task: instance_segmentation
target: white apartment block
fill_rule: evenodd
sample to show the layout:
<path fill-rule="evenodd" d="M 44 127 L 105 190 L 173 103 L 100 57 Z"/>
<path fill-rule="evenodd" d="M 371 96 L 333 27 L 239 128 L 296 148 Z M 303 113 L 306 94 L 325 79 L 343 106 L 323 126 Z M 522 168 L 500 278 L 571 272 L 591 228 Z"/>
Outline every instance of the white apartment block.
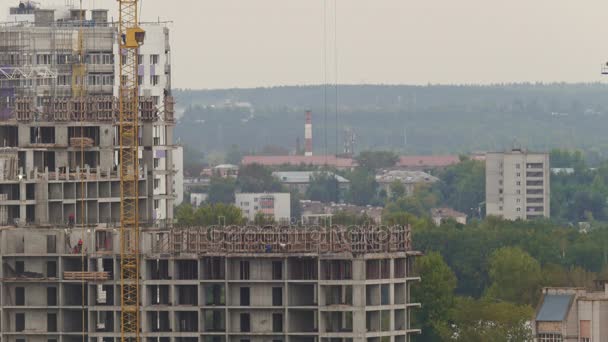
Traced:
<path fill-rule="evenodd" d="M 532 153 L 519 149 L 514 149 L 506 152 L 487 153 L 486 158 L 486 215 L 498 216 L 511 220 L 522 219 L 524 220 L 550 216 L 550 165 L 548 153 Z"/>
<path fill-rule="evenodd" d="M 255 219 L 256 214 L 260 212 L 269 217 L 273 217 L 276 222 L 289 222 L 291 217 L 290 202 L 290 193 L 237 193 L 235 196 L 235 205 L 242 210 L 243 215 L 247 220 L 252 221 Z"/>

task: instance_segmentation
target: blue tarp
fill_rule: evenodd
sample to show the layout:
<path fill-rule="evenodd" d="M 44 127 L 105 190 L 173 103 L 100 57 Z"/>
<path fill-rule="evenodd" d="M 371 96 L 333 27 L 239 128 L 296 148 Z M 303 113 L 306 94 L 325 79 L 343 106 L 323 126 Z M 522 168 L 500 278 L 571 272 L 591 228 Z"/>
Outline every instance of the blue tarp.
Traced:
<path fill-rule="evenodd" d="M 565 320 L 573 295 L 571 294 L 561 294 L 557 295 L 549 294 L 544 296 L 543 302 L 541 307 L 536 317 L 536 321 L 561 321 Z"/>

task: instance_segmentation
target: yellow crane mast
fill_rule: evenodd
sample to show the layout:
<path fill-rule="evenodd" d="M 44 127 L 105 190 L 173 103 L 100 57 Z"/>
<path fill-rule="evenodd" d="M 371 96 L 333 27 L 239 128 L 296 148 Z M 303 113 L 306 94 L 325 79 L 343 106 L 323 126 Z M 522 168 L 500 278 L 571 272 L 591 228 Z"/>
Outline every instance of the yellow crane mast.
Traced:
<path fill-rule="evenodd" d="M 138 188 L 139 173 L 138 156 L 138 121 L 139 109 L 137 73 L 138 69 L 138 49 L 143 43 L 145 33 L 138 25 L 138 0 L 119 0 L 119 15 L 120 65 L 119 112 L 119 165 L 121 194 L 120 217 L 120 244 L 121 258 L 120 262 L 121 286 L 121 341 L 139 342 L 141 326 L 140 314 L 139 253 Z"/>

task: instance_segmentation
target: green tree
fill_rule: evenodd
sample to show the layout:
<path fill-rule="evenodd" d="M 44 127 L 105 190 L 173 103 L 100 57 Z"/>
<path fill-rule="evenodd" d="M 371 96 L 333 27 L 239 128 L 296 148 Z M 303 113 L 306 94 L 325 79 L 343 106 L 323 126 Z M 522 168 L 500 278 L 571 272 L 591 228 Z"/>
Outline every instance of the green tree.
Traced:
<path fill-rule="evenodd" d="M 235 199 L 235 195 L 236 183 L 232 178 L 212 177 L 210 181 L 208 196 L 208 200 L 211 204 L 222 203 L 229 204 L 234 203 Z"/>
<path fill-rule="evenodd" d="M 454 306 L 454 296 L 453 292 L 456 286 L 457 281 L 455 275 L 438 252 L 430 252 L 426 255 L 416 259 L 414 269 L 415 273 L 421 277 L 421 282 L 414 285 L 412 289 L 412 295 L 413 301 L 423 303 L 422 308 L 414 311 L 416 323 L 423 330 L 419 341 L 437 341 L 439 336 L 439 329 L 449 320 L 451 311 Z"/>
<path fill-rule="evenodd" d="M 195 220 L 195 209 L 188 203 L 183 203 L 176 207 L 175 213 L 175 217 L 177 221 L 178 224 L 183 225 L 190 225 L 194 224 Z"/>
<path fill-rule="evenodd" d="M 266 225 L 271 225 L 275 223 L 275 220 L 271 216 L 263 214 L 262 212 L 257 212 L 254 217 L 254 224 L 261 226 Z"/>
<path fill-rule="evenodd" d="M 195 213 L 195 224 L 204 226 L 213 225 L 240 225 L 245 223 L 241 210 L 232 204 L 216 203 L 218 204 L 211 204 L 200 207 Z"/>
<path fill-rule="evenodd" d="M 449 166 L 438 174 L 440 181 L 435 184 L 442 196 L 443 202 L 448 206 L 462 212 L 466 213 L 471 217 L 477 217 L 479 213 L 484 211 L 482 207 L 485 200 L 485 167 L 484 162 L 463 158 L 461 162 L 455 165 Z"/>
<path fill-rule="evenodd" d="M 205 226 L 222 224 L 220 225 L 236 225 L 245 223 L 241 210 L 233 205 L 229 204 L 217 203 L 219 204 L 208 204 L 195 209 L 188 204 L 184 204 L 177 207 L 176 216 L 177 224 L 187 226 Z"/>
<path fill-rule="evenodd" d="M 366 205 L 371 204 L 376 196 L 377 188 L 377 184 L 375 180 L 375 175 L 367 169 L 358 168 L 347 176 L 350 181 L 350 189 L 348 195 L 349 202 L 359 205 Z"/>
<path fill-rule="evenodd" d="M 239 174 L 237 180 L 237 185 L 241 192 L 255 193 L 268 192 L 279 192 L 283 191 L 282 185 L 278 179 L 272 175 L 272 171 L 268 168 L 258 164 L 243 165 L 239 170 Z"/>
<path fill-rule="evenodd" d="M 469 298 L 457 298 L 450 324 L 444 324 L 439 328 L 441 339 L 437 340 L 461 342 L 484 342 L 489 341 L 498 342 L 531 341 L 533 336 L 531 329 L 528 323 L 534 312 L 530 306 L 503 302 L 493 302 L 485 300 L 476 300 Z"/>
<path fill-rule="evenodd" d="M 540 288 L 541 276 L 541 271 L 540 264 L 532 257 L 527 253 L 518 247 L 504 247 L 495 251 L 490 257 L 488 274 L 491 281 L 491 285 L 484 294 L 488 298 L 507 301 L 519 304 L 536 304 Z"/>
<path fill-rule="evenodd" d="M 234 144 L 232 144 L 229 149 L 226 153 L 226 155 L 225 159 L 226 163 L 237 165 L 241 162 L 243 155 L 238 145 Z"/>
<path fill-rule="evenodd" d="M 383 168 L 389 168 L 394 166 L 397 162 L 399 158 L 398 155 L 393 152 L 389 151 L 363 151 L 355 158 L 359 166 L 368 170 L 373 171 Z"/>
<path fill-rule="evenodd" d="M 340 192 L 339 183 L 335 175 L 327 172 L 314 173 L 310 180 L 310 183 L 306 193 L 307 198 L 311 200 L 324 202 L 325 203 L 334 202 L 338 202 L 340 197 Z"/>
<path fill-rule="evenodd" d="M 290 205 L 291 221 L 295 223 L 296 222 L 297 222 L 301 219 L 302 213 L 301 197 L 300 193 L 296 190 L 292 190 L 291 192 L 290 190 Z"/>
<path fill-rule="evenodd" d="M 398 180 L 394 180 L 390 185 L 390 197 L 393 198 L 399 198 L 405 195 L 405 187 L 402 182 Z"/>

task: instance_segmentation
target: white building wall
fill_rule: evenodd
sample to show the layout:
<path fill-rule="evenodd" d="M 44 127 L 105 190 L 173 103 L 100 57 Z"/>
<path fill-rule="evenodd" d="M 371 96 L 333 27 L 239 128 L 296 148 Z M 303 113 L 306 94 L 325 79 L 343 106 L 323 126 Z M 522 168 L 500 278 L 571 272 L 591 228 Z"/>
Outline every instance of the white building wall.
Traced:
<path fill-rule="evenodd" d="M 184 183 L 183 146 L 177 146 L 173 152 L 173 167 L 176 171 L 173 181 L 175 186 L 173 186 L 176 198 L 175 201 L 175 205 L 179 205 L 183 202 L 184 198 Z"/>
<path fill-rule="evenodd" d="M 504 153 L 488 153 L 486 157 L 486 214 L 498 216 L 511 220 L 532 218 L 539 216 L 550 217 L 550 176 L 549 155 L 545 153 L 529 153 L 516 150 Z M 537 164 L 543 165 L 539 168 L 534 168 Z M 543 208 L 539 212 L 537 208 Z"/>
<path fill-rule="evenodd" d="M 260 203 L 260 199 L 264 197 L 270 196 L 274 198 L 274 207 L 273 209 L 275 221 L 282 222 L 289 222 L 291 216 L 290 207 L 290 193 L 237 193 L 235 196 L 235 205 L 242 210 L 243 216 L 250 221 L 254 220 L 256 214 L 262 210 Z"/>

